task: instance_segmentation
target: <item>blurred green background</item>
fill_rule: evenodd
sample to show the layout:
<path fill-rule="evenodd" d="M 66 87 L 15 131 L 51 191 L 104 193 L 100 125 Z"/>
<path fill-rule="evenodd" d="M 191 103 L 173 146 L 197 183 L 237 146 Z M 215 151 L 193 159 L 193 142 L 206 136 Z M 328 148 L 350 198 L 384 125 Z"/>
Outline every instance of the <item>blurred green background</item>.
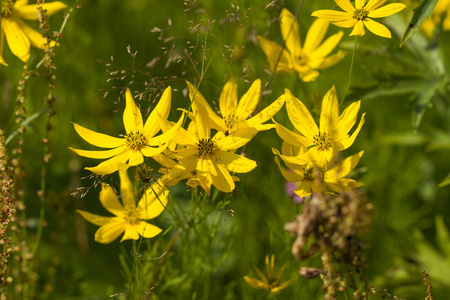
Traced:
<path fill-rule="evenodd" d="M 99 187 L 93 188 L 83 197 L 69 195 L 79 187 L 90 187 L 94 181 L 84 167 L 97 165 L 97 161 L 79 157 L 66 148 L 93 149 L 75 133 L 71 121 L 96 131 L 112 135 L 123 133 L 122 116 L 124 102 L 120 94 L 128 85 L 134 94 L 145 92 L 145 96 L 137 102 L 144 112 L 151 108 L 164 88 L 169 85 L 174 89 L 170 120 L 177 120 L 180 114 L 177 108 L 189 108 L 185 80 L 197 83 L 202 70 L 206 73 L 199 91 L 217 108 L 220 91 L 228 78 L 237 77 L 240 98 L 255 79 L 261 78 L 264 86 L 271 78 L 264 54 L 257 44 L 256 34 L 283 44 L 277 18 L 284 7 L 295 13 L 299 1 L 196 1 L 92 0 L 81 1 L 70 17 L 56 52 L 56 99 L 50 148 L 53 156 L 47 168 L 45 215 L 45 225 L 35 265 L 37 274 L 36 297 L 42 299 L 104 299 L 126 291 L 130 280 L 124 264 L 132 262 L 135 243 L 128 241 L 102 245 L 94 241 L 96 226 L 87 223 L 74 212 L 76 208 L 102 215 L 108 214 L 98 201 Z M 393 31 L 393 38 L 388 40 L 369 33 L 358 39 L 351 92 L 343 106 L 362 98 L 361 112 L 366 112 L 366 122 L 353 146 L 344 152 L 344 156 L 366 151 L 352 177 L 366 184 L 363 188 L 374 207 L 373 224 L 370 236 L 365 237 L 370 245 L 368 283 L 402 298 L 423 299 L 426 294 L 421 271 L 429 272 L 435 299 L 444 299 L 450 292 L 450 241 L 445 234 L 450 222 L 449 210 L 450 186 L 437 187 L 449 173 L 450 134 L 448 72 L 436 77 L 411 47 L 399 48 L 399 39 Z M 244 148 L 247 156 L 259 164 L 250 174 L 242 174 L 235 194 L 218 196 L 230 202 L 222 209 L 214 209 L 216 203 L 201 204 L 211 211 L 194 233 L 182 234 L 167 259 L 158 283 L 152 292 L 154 299 L 263 299 L 267 293 L 253 289 L 245 283 L 243 276 L 257 277 L 251 265 L 264 269 L 264 257 L 275 253 L 277 270 L 286 262 L 284 280 L 293 279 L 293 284 L 281 292 L 278 299 L 321 299 L 323 294 L 321 279 L 308 280 L 298 276 L 298 270 L 304 266 L 320 267 L 319 256 L 303 262 L 297 261 L 289 251 L 294 240 L 283 228 L 301 209 L 284 192 L 285 182 L 274 163 L 271 148 L 281 149 L 281 140 L 274 130 L 260 133 Z M 337 65 L 321 72 L 317 82 L 302 83 L 295 74 L 276 74 L 262 105 L 267 106 L 288 88 L 309 107 L 315 117 L 319 115 L 321 98 L 334 84 L 341 98 L 347 83 L 354 38 L 344 29 L 345 34 L 338 48 L 348 51 L 346 57 Z M 36 193 L 40 189 L 43 148 L 39 140 L 45 135 L 46 113 L 27 126 L 22 161 L 26 172 L 25 195 L 28 242 L 33 243 L 39 218 L 40 203 Z M 10 66 L 0 68 L 1 117 L 0 125 L 8 137 L 17 127 L 13 118 L 17 85 L 22 72 L 22 64 L 5 46 L 4 57 Z M 158 262 L 148 258 L 161 256 L 176 228 L 167 212 L 154 221 L 167 232 L 143 243 L 139 270 L 136 299 L 145 298 L 142 291 L 151 289 L 148 281 Z M 44 110 L 47 91 L 46 71 L 41 67 L 39 76 L 30 80 L 27 99 L 28 115 Z M 425 40 L 424 53 L 433 53 L 444 70 L 450 70 L 450 32 L 443 32 L 431 40 Z M 395 89 L 400 85 L 410 87 L 443 79 L 444 88 L 421 107 L 413 91 L 401 92 Z M 309 16 L 315 9 L 332 8 L 331 1 L 304 1 L 298 18 L 302 38 L 315 18 Z M 182 183 L 172 189 L 173 197 L 167 209 L 182 209 L 189 206 L 190 194 Z M 67 1 L 67 10 L 50 18 L 51 30 L 58 30 L 73 1 Z M 29 66 L 34 66 L 44 56 L 42 51 L 33 48 Z M 284 107 L 274 118 L 292 129 Z M 399 18 L 387 18 L 392 26 L 405 29 Z M 420 124 L 415 129 L 418 107 L 425 108 Z M 339 31 L 337 27 L 329 26 L 327 36 Z M 116 173 L 107 180 L 118 183 Z M 411 8 L 401 14 L 409 18 Z M 13 149 L 14 140 L 7 146 Z"/>

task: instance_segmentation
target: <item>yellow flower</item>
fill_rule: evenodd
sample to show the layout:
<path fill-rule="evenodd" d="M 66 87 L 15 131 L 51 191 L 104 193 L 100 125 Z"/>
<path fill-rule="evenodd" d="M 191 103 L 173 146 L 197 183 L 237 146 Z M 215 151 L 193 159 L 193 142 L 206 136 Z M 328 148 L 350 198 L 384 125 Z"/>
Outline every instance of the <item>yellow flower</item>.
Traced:
<path fill-rule="evenodd" d="M 244 127 L 228 135 L 219 132 L 211 138 L 211 120 L 208 116 L 208 109 L 198 103 L 196 105 L 192 105 L 194 121 L 190 123 L 189 130 L 180 128 L 178 132 L 172 141 L 178 145 L 177 150 L 171 152 L 171 157 L 177 159 L 180 163 L 176 163 L 161 155 L 157 159 L 160 163 L 169 168 L 164 173 L 168 175 L 168 180 L 164 183 L 169 186 L 173 185 L 186 178 L 190 178 L 192 185 L 201 185 L 208 194 L 212 183 L 218 190 L 224 192 L 230 192 L 234 190 L 235 186 L 234 182 L 236 178 L 230 174 L 230 172 L 243 173 L 251 172 L 256 166 L 256 162 L 242 156 L 231 152 L 243 146 L 252 139 L 257 132 L 256 128 L 250 127 Z M 173 125 L 170 121 L 162 121 L 163 131 L 170 130 Z"/>
<path fill-rule="evenodd" d="M 167 203 L 169 190 L 158 181 L 153 184 L 152 187 L 148 188 L 136 206 L 133 186 L 127 174 L 127 170 L 128 166 L 124 164 L 119 164 L 119 172 L 121 184 L 120 188 L 122 201 L 119 200 L 112 187 L 102 182 L 102 190 L 100 194 L 100 200 L 103 207 L 111 213 L 115 215 L 114 217 L 106 217 L 97 215 L 81 210 L 77 210 L 86 220 L 96 225 L 101 226 L 95 233 L 95 241 L 106 244 L 112 242 L 124 232 L 121 242 L 128 239 L 132 239 L 137 240 L 141 235 L 145 238 L 151 238 L 159 234 L 162 230 L 156 226 L 146 222 L 146 220 L 152 219 L 159 215 L 164 209 Z"/>
<path fill-rule="evenodd" d="M 266 256 L 265 260 L 267 276 L 265 276 L 263 272 L 258 269 L 257 267 L 253 266 L 258 276 L 261 280 L 248 277 L 249 276 L 244 276 L 245 281 L 251 286 L 256 289 L 261 289 L 268 290 L 272 294 L 277 294 L 283 289 L 287 288 L 288 286 L 292 284 L 292 279 L 286 282 L 281 283 L 281 278 L 284 272 L 285 264 L 281 269 L 277 277 L 274 264 L 274 256 L 273 254 L 270 261 L 268 256 Z"/>
<path fill-rule="evenodd" d="M 391 33 L 387 27 L 371 19 L 372 18 L 376 18 L 385 17 L 396 13 L 404 9 L 406 6 L 401 3 L 394 3 L 386 5 L 382 7 L 380 7 L 388 1 L 386 0 L 371 0 L 366 4 L 366 0 L 355 0 L 355 8 L 349 0 L 335 0 L 336 4 L 346 12 L 330 10 L 320 10 L 316 11 L 311 15 L 331 22 L 335 25 L 340 27 L 349 28 L 354 27 L 350 35 L 356 35 L 363 36 L 365 32 L 364 26 L 373 33 L 382 37 L 391 38 Z"/>
<path fill-rule="evenodd" d="M 260 45 L 267 57 L 272 72 L 277 73 L 287 72 L 299 74 L 300 79 L 306 82 L 313 81 L 318 77 L 319 73 L 317 70 L 332 67 L 341 60 L 345 56 L 345 52 L 339 51 L 335 54 L 328 56 L 337 45 L 342 37 L 343 32 L 339 32 L 333 35 L 320 45 L 325 35 L 328 28 L 329 22 L 322 20 L 316 20 L 310 27 L 306 36 L 305 42 L 302 49 L 300 41 L 300 34 L 298 25 L 295 21 L 294 16 L 287 9 L 283 9 L 280 18 L 280 23 L 283 39 L 288 50 L 286 50 L 276 43 L 268 40 L 261 36 L 257 37 Z M 282 54 L 280 60 L 278 61 L 281 52 Z"/>
<path fill-rule="evenodd" d="M 47 42 L 47 39 L 43 37 L 40 33 L 28 26 L 22 19 L 31 20 L 38 20 L 38 14 L 37 5 L 27 5 L 28 0 L 18 0 L 14 2 L 11 0 L 2 0 L 1 15 L 1 20 L 0 55 L 0 63 L 7 66 L 7 64 L 2 57 L 5 36 L 6 36 L 6 40 L 12 53 L 24 62 L 27 62 L 30 56 L 30 45 L 42 49 Z M 57 1 L 54 2 L 42 4 L 42 9 L 46 10 L 48 16 L 50 16 L 65 8 L 67 4 Z M 52 47 L 55 45 L 53 41 L 50 45 Z"/>
<path fill-rule="evenodd" d="M 114 137 L 92 131 L 74 123 L 75 129 L 80 136 L 89 143 L 95 146 L 105 148 L 113 148 L 108 150 L 98 151 L 81 150 L 68 147 L 73 151 L 81 156 L 98 159 L 109 159 L 99 164 L 98 166 L 86 169 L 100 175 L 105 175 L 115 172 L 118 168 L 118 163 L 127 163 L 131 166 L 135 166 L 141 164 L 144 160 L 143 156 L 150 157 L 160 154 L 167 147 L 170 140 L 176 134 L 182 123 L 183 115 L 176 125 L 166 132 L 160 135 L 155 136 L 160 130 L 160 124 L 162 120 L 167 118 L 170 110 L 171 94 L 171 89 L 169 86 L 164 92 L 159 102 L 144 124 L 140 110 L 136 105 L 130 91 L 127 88 L 126 95 L 126 105 L 123 116 L 123 121 L 126 132 L 125 136 L 121 138 Z"/>
<path fill-rule="evenodd" d="M 365 112 L 362 116 L 358 126 L 351 136 L 349 132 L 356 122 L 361 101 L 353 102 L 339 117 L 339 110 L 338 101 L 334 85 L 323 98 L 320 120 L 320 127 L 318 127 L 307 108 L 300 100 L 293 96 L 288 89 L 285 90 L 286 100 L 286 107 L 290 121 L 298 132 L 292 132 L 280 124 L 275 122 L 278 135 L 285 141 L 294 146 L 310 147 L 307 152 L 298 157 L 303 161 L 312 163 L 320 168 L 326 166 L 337 152 L 347 149 L 352 145 L 355 139 L 364 123 Z"/>
<path fill-rule="evenodd" d="M 436 26 L 438 26 L 442 23 L 442 30 L 446 31 L 450 30 L 450 0 L 439 0 L 434 9 L 430 18 L 427 18 L 422 24 L 421 28 L 428 37 L 432 37 L 434 34 Z M 443 15 L 444 19 L 442 20 Z"/>
<path fill-rule="evenodd" d="M 280 97 L 270 105 L 254 116 L 250 117 L 259 102 L 261 89 L 261 82 L 259 79 L 255 80 L 247 92 L 241 98 L 238 103 L 238 87 L 235 79 L 231 78 L 225 85 L 222 90 L 220 97 L 220 110 L 222 118 L 215 113 L 203 96 L 191 83 L 187 81 L 189 91 L 189 95 L 194 106 L 202 106 L 206 109 L 208 118 L 211 120 L 211 127 L 219 131 L 229 134 L 237 131 L 242 128 L 253 127 L 258 131 L 267 130 L 274 127 L 273 124 L 262 124 L 270 119 L 280 110 L 284 103 L 284 97 Z"/>
<path fill-rule="evenodd" d="M 314 164 L 309 163 L 301 158 L 301 152 L 296 156 L 281 155 L 276 149 L 273 149 L 274 154 L 276 154 L 275 161 L 279 168 L 283 176 L 288 182 L 297 183 L 298 187 L 294 192 L 301 198 L 309 196 L 312 193 L 323 193 L 340 192 L 362 186 L 364 184 L 345 177 L 355 168 L 364 152 L 363 150 L 357 154 L 353 155 L 338 163 L 329 169 L 326 165 L 325 169 L 319 168 Z M 288 169 L 283 168 L 278 158 L 279 156 L 284 162 Z"/>

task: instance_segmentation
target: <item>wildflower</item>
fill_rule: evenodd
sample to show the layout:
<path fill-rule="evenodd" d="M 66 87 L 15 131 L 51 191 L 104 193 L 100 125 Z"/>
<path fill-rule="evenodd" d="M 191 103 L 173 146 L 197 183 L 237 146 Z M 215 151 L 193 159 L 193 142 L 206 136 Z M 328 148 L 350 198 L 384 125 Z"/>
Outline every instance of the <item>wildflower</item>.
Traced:
<path fill-rule="evenodd" d="M 140 110 L 136 105 L 130 91 L 127 88 L 126 95 L 126 105 L 123 116 L 123 120 L 126 133 L 123 138 L 119 138 L 110 136 L 92 131 L 74 123 L 75 129 L 80 136 L 89 143 L 95 146 L 112 149 L 100 151 L 92 151 L 75 149 L 70 147 L 68 148 L 81 156 L 99 159 L 110 158 L 95 167 L 85 168 L 99 175 L 105 175 L 115 172 L 118 168 L 117 163 L 127 163 L 131 166 L 135 166 L 141 164 L 144 160 L 143 156 L 150 157 L 160 154 L 167 146 L 171 138 L 176 134 L 182 123 L 183 115 L 176 125 L 166 132 L 157 136 L 154 135 L 160 130 L 160 121 L 167 118 L 170 110 L 171 90 L 169 86 L 164 92 L 159 102 L 144 124 Z"/>
<path fill-rule="evenodd" d="M 354 181 L 353 179 L 345 178 L 357 165 L 364 152 L 363 150 L 357 154 L 353 155 L 338 163 L 331 168 L 319 168 L 315 165 L 292 156 L 281 155 L 275 148 L 274 152 L 278 157 L 275 157 L 275 161 L 279 168 L 284 178 L 289 182 L 298 183 L 298 187 L 294 192 L 301 198 L 309 196 L 312 193 L 326 193 L 339 192 L 359 187 L 363 185 L 362 183 Z M 279 157 L 285 162 L 289 169 L 289 170 L 282 167 L 278 158 Z"/>
<path fill-rule="evenodd" d="M 260 79 L 255 80 L 247 92 L 241 98 L 238 103 L 237 83 L 235 79 L 231 78 L 225 85 L 220 96 L 220 106 L 221 118 L 215 113 L 200 92 L 188 81 L 189 95 L 194 106 L 202 106 L 206 108 L 208 118 L 211 120 L 211 127 L 219 131 L 226 132 L 227 134 L 235 132 L 246 127 L 253 127 L 258 131 L 267 130 L 273 128 L 274 124 L 262 124 L 270 119 L 280 110 L 284 103 L 284 97 L 280 97 L 266 108 L 251 118 L 250 116 L 254 111 L 260 99 L 261 85 Z"/>
<path fill-rule="evenodd" d="M 244 276 L 245 281 L 251 286 L 256 289 L 263 289 L 267 290 L 272 294 L 276 294 L 283 289 L 287 288 L 288 286 L 292 284 L 292 279 L 288 281 L 281 283 L 281 278 L 284 272 L 285 264 L 281 269 L 277 277 L 276 275 L 274 263 L 274 256 L 273 254 L 270 261 L 268 256 L 266 256 L 265 261 L 266 266 L 267 278 L 257 267 L 253 266 L 257 274 L 261 280 L 248 277 L 249 276 Z"/>
<path fill-rule="evenodd" d="M 285 90 L 286 100 L 286 108 L 290 119 L 298 133 L 289 130 L 280 124 L 275 122 L 278 135 L 285 141 L 291 145 L 296 146 L 310 147 L 307 152 L 299 156 L 298 160 L 307 162 L 312 161 L 317 167 L 322 167 L 330 162 L 333 156 L 338 152 L 348 148 L 352 145 L 355 139 L 364 123 L 365 112 L 362 116 L 358 126 L 350 137 L 349 132 L 356 122 L 361 101 L 353 102 L 339 117 L 339 112 L 338 101 L 334 85 L 323 98 L 320 120 L 320 127 L 318 127 L 305 105 L 298 99 L 287 89 Z"/>
<path fill-rule="evenodd" d="M 137 205 L 135 199 L 133 186 L 127 174 L 127 170 L 128 166 L 124 164 L 119 164 L 119 172 L 121 184 L 120 189 L 122 202 L 119 200 L 112 187 L 102 182 L 102 190 L 100 194 L 100 200 L 103 207 L 111 213 L 115 215 L 114 217 L 106 217 L 97 215 L 81 210 L 77 210 L 82 216 L 86 220 L 96 225 L 101 226 L 95 233 L 95 241 L 106 244 L 113 241 L 124 232 L 121 242 L 128 239 L 132 239 L 137 240 L 141 235 L 145 238 L 151 238 L 159 234 L 162 230 L 156 226 L 146 222 L 146 220 L 152 219 L 159 215 L 164 209 L 167 203 L 169 190 L 157 180 L 151 187 L 147 189 Z"/>
<path fill-rule="evenodd" d="M 47 39 L 43 37 L 40 33 L 28 26 L 22 19 L 33 20 L 38 20 L 38 5 L 27 5 L 28 0 L 19 0 L 14 2 L 11 0 L 1 0 L 1 20 L 0 29 L 1 33 L 0 42 L 0 63 L 7 66 L 7 64 L 4 60 L 2 55 L 3 51 L 4 39 L 6 35 L 6 40 L 12 53 L 24 62 L 27 62 L 30 56 L 30 45 L 42 49 L 44 49 Z M 67 7 L 65 3 L 57 1 L 54 2 L 41 4 L 43 9 L 47 11 L 47 15 L 50 16 Z M 54 46 L 56 42 L 51 42 L 50 47 Z"/>
<path fill-rule="evenodd" d="M 220 132 L 211 137 L 211 124 L 208 115 L 208 111 L 204 106 L 198 105 L 192 105 L 194 121 L 190 123 L 189 130 L 180 128 L 173 140 L 178 146 L 177 150 L 171 153 L 172 157 L 180 162 L 179 163 L 171 162 L 170 159 L 158 157 L 158 161 L 169 167 L 165 173 L 168 179 L 165 183 L 169 186 L 173 185 L 186 178 L 190 178 L 191 186 L 201 185 L 209 195 L 211 183 L 219 190 L 223 192 L 230 192 L 234 190 L 235 186 L 234 181 L 238 178 L 231 176 L 230 172 L 243 173 L 251 172 L 256 166 L 256 162 L 245 157 L 231 152 L 243 146 L 252 139 L 257 132 L 256 128 L 250 127 L 245 127 L 226 136 Z M 163 121 L 163 130 L 169 130 L 174 125 L 167 121 Z"/>
<path fill-rule="evenodd" d="M 339 32 L 328 38 L 325 42 L 321 44 L 328 28 L 329 22 L 322 20 L 316 20 L 311 26 L 308 31 L 303 48 L 300 43 L 300 37 L 299 28 L 292 13 L 283 8 L 280 18 L 280 23 L 283 39 L 285 42 L 287 50 L 276 43 L 268 40 L 261 36 L 257 37 L 262 49 L 265 53 L 271 69 L 274 73 L 290 72 L 299 74 L 300 79 L 306 82 L 314 81 L 320 73 L 316 70 L 330 68 L 344 58 L 345 52 L 339 51 L 335 54 L 328 56 L 337 45 L 342 37 L 343 32 Z"/>
<path fill-rule="evenodd" d="M 401 3 L 394 3 L 386 5 L 382 7 L 380 7 L 388 1 L 386 0 L 370 0 L 366 5 L 366 0 L 355 0 L 355 8 L 349 0 L 335 0 L 336 4 L 346 12 L 330 10 L 320 10 L 313 12 L 312 16 L 314 16 L 328 21 L 332 21 L 333 24 L 340 27 L 348 28 L 353 27 L 353 29 L 350 35 L 356 35 L 363 36 L 365 33 L 364 26 L 373 33 L 382 37 L 391 38 L 391 33 L 387 27 L 371 19 L 372 18 L 376 18 L 385 17 L 396 13 L 404 9 L 406 6 Z"/>

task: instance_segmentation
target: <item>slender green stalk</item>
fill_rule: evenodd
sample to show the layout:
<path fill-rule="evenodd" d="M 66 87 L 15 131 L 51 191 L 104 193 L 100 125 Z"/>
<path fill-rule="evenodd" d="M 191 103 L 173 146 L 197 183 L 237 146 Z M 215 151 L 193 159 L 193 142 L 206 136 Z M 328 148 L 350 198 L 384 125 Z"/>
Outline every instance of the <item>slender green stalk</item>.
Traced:
<path fill-rule="evenodd" d="M 351 84 L 352 73 L 354 62 L 355 55 L 357 43 L 357 36 L 356 34 L 355 38 L 353 50 L 351 63 L 349 72 L 349 76 L 348 83 L 342 98 L 341 97 L 340 105 L 342 105 L 343 104 L 349 89 Z"/>

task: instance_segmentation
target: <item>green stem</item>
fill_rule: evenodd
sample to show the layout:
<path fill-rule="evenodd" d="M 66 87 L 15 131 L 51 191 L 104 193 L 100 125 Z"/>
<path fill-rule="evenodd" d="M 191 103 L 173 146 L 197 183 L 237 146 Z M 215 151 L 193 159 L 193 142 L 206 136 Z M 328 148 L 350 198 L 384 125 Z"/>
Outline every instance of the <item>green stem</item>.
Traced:
<path fill-rule="evenodd" d="M 344 103 L 344 101 L 345 99 L 351 84 L 352 73 L 354 62 L 355 55 L 357 43 L 357 36 L 356 34 L 355 38 L 353 50 L 351 63 L 349 73 L 349 78 L 348 83 L 342 98 L 340 102 L 340 104 Z"/>

